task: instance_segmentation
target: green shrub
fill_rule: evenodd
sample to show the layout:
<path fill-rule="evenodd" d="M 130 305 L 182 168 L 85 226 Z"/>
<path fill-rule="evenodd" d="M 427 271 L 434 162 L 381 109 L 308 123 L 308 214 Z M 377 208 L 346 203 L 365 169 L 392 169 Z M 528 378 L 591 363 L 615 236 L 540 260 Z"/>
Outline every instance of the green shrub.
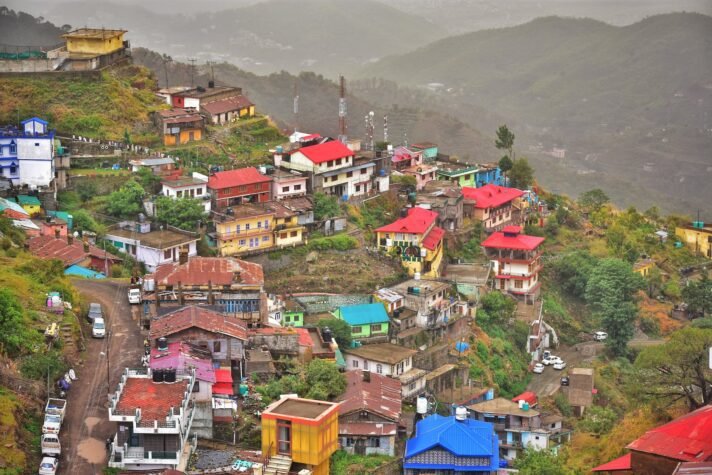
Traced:
<path fill-rule="evenodd" d="M 570 417 L 574 414 L 572 408 L 564 394 L 560 392 L 556 396 L 554 402 L 557 407 L 563 416 Z"/>
<path fill-rule="evenodd" d="M 55 349 L 47 353 L 39 353 L 30 355 L 22 359 L 20 365 L 20 370 L 23 376 L 31 379 L 40 380 L 46 379 L 49 370 L 50 380 L 52 381 L 59 378 L 67 369 L 67 365 L 61 353 Z"/>

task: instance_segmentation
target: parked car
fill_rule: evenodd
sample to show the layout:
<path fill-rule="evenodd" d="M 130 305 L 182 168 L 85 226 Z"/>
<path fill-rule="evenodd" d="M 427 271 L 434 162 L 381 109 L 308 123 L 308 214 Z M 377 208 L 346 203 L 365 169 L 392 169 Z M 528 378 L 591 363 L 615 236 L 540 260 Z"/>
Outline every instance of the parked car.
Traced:
<path fill-rule="evenodd" d="M 545 366 L 541 363 L 536 363 L 532 371 L 535 373 L 540 374 L 544 372 Z"/>
<path fill-rule="evenodd" d="M 139 285 L 134 284 L 129 287 L 128 294 L 128 298 L 129 304 L 141 304 L 141 289 Z"/>
<path fill-rule="evenodd" d="M 93 322 L 95 318 L 103 318 L 103 313 L 101 304 L 97 303 L 90 303 L 87 317 L 89 322 Z"/>
<path fill-rule="evenodd" d="M 106 327 L 104 319 L 98 317 L 94 319 L 92 326 L 92 337 L 97 338 L 104 338 L 106 334 Z"/>
<path fill-rule="evenodd" d="M 545 365 L 554 365 L 554 364 L 563 362 L 563 360 L 559 357 L 554 355 L 550 355 L 548 358 L 544 358 L 541 362 Z"/>
<path fill-rule="evenodd" d="M 566 363 L 563 361 L 557 361 L 553 366 L 554 369 L 557 370 L 562 370 L 566 367 Z"/>
<path fill-rule="evenodd" d="M 61 453 L 61 446 L 59 436 L 55 434 L 48 433 L 41 436 L 41 451 L 43 456 L 47 456 L 58 457 Z"/>
<path fill-rule="evenodd" d="M 59 459 L 52 457 L 43 457 L 39 469 L 39 475 L 55 475 L 57 471 Z"/>
<path fill-rule="evenodd" d="M 42 427 L 42 433 L 45 434 L 49 433 L 58 434 L 62 424 L 65 413 L 67 403 L 65 399 L 49 398 L 46 404 L 44 423 Z"/>
<path fill-rule="evenodd" d="M 569 386 L 569 377 L 567 376 L 565 376 L 560 378 L 560 382 L 561 386 Z"/>
<path fill-rule="evenodd" d="M 593 335 L 593 339 L 596 341 L 604 341 L 608 336 L 609 335 L 605 332 L 601 331 L 595 331 Z"/>

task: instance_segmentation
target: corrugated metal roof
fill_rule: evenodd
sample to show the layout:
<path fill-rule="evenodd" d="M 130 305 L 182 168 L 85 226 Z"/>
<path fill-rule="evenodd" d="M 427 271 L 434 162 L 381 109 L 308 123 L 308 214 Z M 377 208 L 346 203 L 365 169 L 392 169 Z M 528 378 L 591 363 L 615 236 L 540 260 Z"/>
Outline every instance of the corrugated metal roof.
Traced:
<path fill-rule="evenodd" d="M 436 414 L 428 417 L 418 422 L 415 430 L 416 436 L 408 440 L 406 444 L 404 468 L 409 468 L 408 458 L 412 457 L 433 448 L 439 447 L 458 457 L 491 457 L 490 464 L 495 470 L 498 466 L 498 443 L 493 424 L 485 422 L 468 419 L 461 421 L 456 420 L 454 416 L 445 417 Z"/>
<path fill-rule="evenodd" d="M 345 372 L 347 384 L 346 391 L 336 400 L 342 403 L 339 410 L 341 416 L 357 411 L 366 410 L 380 415 L 395 422 L 399 421 L 401 414 L 401 381 L 383 375 L 367 372 L 354 370 Z"/>
<path fill-rule="evenodd" d="M 380 303 L 373 303 L 357 305 L 345 306 L 339 308 L 339 312 L 340 318 L 352 326 L 381 323 L 389 323 L 389 318 L 383 304 L 379 302 Z"/>

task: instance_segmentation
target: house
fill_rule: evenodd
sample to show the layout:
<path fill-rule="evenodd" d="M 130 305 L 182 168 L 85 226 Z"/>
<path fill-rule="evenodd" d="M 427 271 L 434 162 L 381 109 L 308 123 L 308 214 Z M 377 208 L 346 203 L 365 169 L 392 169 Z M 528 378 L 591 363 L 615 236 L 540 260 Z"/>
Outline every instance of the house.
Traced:
<path fill-rule="evenodd" d="M 153 157 L 151 158 L 143 158 L 130 160 L 129 163 L 131 165 L 133 173 L 137 173 L 140 169 L 145 168 L 150 169 L 154 175 L 162 175 L 167 174 L 175 170 L 176 168 L 174 159 L 170 157 Z"/>
<path fill-rule="evenodd" d="M 393 316 L 396 311 L 397 310 L 403 307 L 405 300 L 402 295 L 388 288 L 382 288 L 373 293 L 373 297 L 375 301 L 383 304 L 389 316 Z"/>
<path fill-rule="evenodd" d="M 476 173 L 478 170 L 478 165 L 472 165 L 444 162 L 437 162 L 437 179 L 451 182 L 453 184 L 460 187 L 476 187 Z"/>
<path fill-rule="evenodd" d="M 73 216 L 69 213 L 65 211 L 58 211 L 46 210 L 45 214 L 50 217 L 57 218 L 67 223 L 68 230 L 71 230 L 73 227 Z"/>
<path fill-rule="evenodd" d="M 491 270 L 491 264 L 466 264 L 448 264 L 443 275 L 444 279 L 454 285 L 459 295 L 461 295 L 471 302 L 475 302 L 479 301 L 482 289 L 486 288 Z"/>
<path fill-rule="evenodd" d="M 217 390 L 214 395 L 219 396 L 220 389 L 216 384 L 216 370 L 213 366 L 211 352 L 206 349 L 190 343 L 181 341 L 174 341 L 151 349 L 150 371 L 175 369 L 178 374 L 190 374 L 193 369 L 195 370 L 195 380 L 191 399 L 194 405 L 194 412 L 192 428 L 192 433 L 205 438 L 213 438 L 213 387 Z M 230 386 L 228 394 L 233 394 Z"/>
<path fill-rule="evenodd" d="M 218 172 L 210 175 L 208 182 L 208 188 L 211 194 L 213 210 L 223 210 L 229 207 L 247 203 L 256 203 L 270 201 L 272 194 L 272 178 L 261 174 L 256 168 L 252 167 L 238 169 Z"/>
<path fill-rule="evenodd" d="M 23 133 L 18 130 L 15 126 L 9 125 L 0 128 L 0 177 L 10 180 L 12 184 L 19 184 L 19 160 L 17 150 L 17 140 Z"/>
<path fill-rule="evenodd" d="M 8 199 L 0 197 L 0 216 L 11 219 L 20 220 L 25 220 L 29 219 L 29 213 L 17 203 Z"/>
<path fill-rule="evenodd" d="M 461 190 L 455 185 L 451 183 L 438 180 L 434 180 L 426 184 L 422 193 L 417 194 L 415 205 L 438 213 L 437 225 L 445 230 L 450 232 L 458 230 L 462 228 L 463 222 L 464 199 Z"/>
<path fill-rule="evenodd" d="M 314 206 L 312 197 L 308 196 L 301 197 L 294 197 L 286 198 L 280 201 L 281 205 L 282 205 L 297 215 L 297 225 L 308 227 L 314 224 Z"/>
<path fill-rule="evenodd" d="M 212 361 L 220 367 L 226 368 L 235 374 L 236 379 L 246 376 L 244 364 L 244 353 L 245 345 L 248 339 L 246 324 L 240 319 L 235 316 L 218 312 L 207 308 L 195 305 L 189 305 L 176 309 L 169 309 L 169 312 L 152 319 L 148 338 L 152 344 L 160 349 L 159 339 L 165 338 L 168 343 L 187 342 L 202 349 L 209 354 Z"/>
<path fill-rule="evenodd" d="M 191 257 L 184 263 L 170 263 L 159 266 L 154 273 L 144 278 L 144 288 L 155 291 L 154 298 L 158 306 L 181 306 L 188 303 L 216 306 L 223 312 L 239 319 L 249 326 L 260 325 L 267 322 L 267 297 L 264 291 L 264 275 L 261 265 L 233 258 Z"/>
<path fill-rule="evenodd" d="M 287 171 L 279 169 L 274 169 L 271 174 L 273 181 L 273 194 L 272 199 L 279 200 L 294 197 L 306 196 L 307 192 L 307 177 L 298 171 Z"/>
<path fill-rule="evenodd" d="M 655 261 L 650 258 L 642 258 L 635 262 L 633 266 L 633 272 L 637 273 L 644 278 L 649 276 L 651 271 L 655 268 Z"/>
<path fill-rule="evenodd" d="M 364 304 L 345 306 L 340 307 L 334 314 L 335 317 L 344 321 L 350 325 L 353 340 L 363 343 L 375 343 L 388 341 L 389 329 L 390 320 L 383 304 L 379 303 Z"/>
<path fill-rule="evenodd" d="M 454 308 L 457 300 L 451 297 L 451 287 L 450 283 L 433 280 L 417 279 L 410 279 L 388 288 L 394 292 L 404 297 L 403 308 L 416 313 L 411 325 L 426 329 L 433 329 L 446 326 L 455 319 Z M 402 312 L 396 312 L 393 318 L 401 318 Z M 402 325 L 400 331 L 408 329 Z"/>
<path fill-rule="evenodd" d="M 464 198 L 464 215 L 481 222 L 485 231 L 490 232 L 501 230 L 502 228 L 511 224 L 517 224 L 514 219 L 515 215 L 514 201 L 524 194 L 521 190 L 488 184 L 480 188 L 463 187 L 462 191 Z"/>
<path fill-rule="evenodd" d="M 437 158 L 438 154 L 438 145 L 430 142 L 419 142 L 411 145 L 410 148 L 416 151 L 421 151 L 425 160 L 429 162 L 433 161 Z"/>
<path fill-rule="evenodd" d="M 402 264 L 408 271 L 409 275 L 414 276 L 416 273 L 423 277 L 439 277 L 444 252 L 443 239 L 445 231 L 436 225 L 438 213 L 417 207 L 407 209 L 404 216 L 390 224 L 376 229 L 378 248 L 388 253 L 393 253 L 400 258 Z"/>
<path fill-rule="evenodd" d="M 594 370 L 591 368 L 573 368 L 568 372 L 569 382 L 569 386 L 562 387 L 563 391 L 566 396 L 568 401 L 577 417 L 583 417 L 585 409 L 593 404 L 594 384 Z"/>
<path fill-rule="evenodd" d="M 101 271 L 106 275 L 110 275 L 111 266 L 122 262 L 121 258 L 113 255 L 95 246 L 77 239 L 70 233 L 61 238 L 53 235 L 38 236 L 29 240 L 28 247 L 31 253 L 35 256 L 42 259 L 56 259 L 61 260 L 65 268 L 75 265 L 86 267 Z"/>
<path fill-rule="evenodd" d="M 181 375 L 172 372 L 156 374 L 149 371 L 132 371 L 127 368 L 123 373 L 117 389 L 110 397 L 108 412 L 109 421 L 116 423 L 116 431 L 109 449 L 108 467 L 126 470 L 167 469 L 184 469 L 192 452 L 189 437 L 192 427 L 194 410 L 191 399 L 195 384 L 195 374 Z"/>
<path fill-rule="evenodd" d="M 306 227 L 299 223 L 300 213 L 291 206 L 292 199 L 280 201 L 272 201 L 264 203 L 263 206 L 274 213 L 274 231 L 273 238 L 274 246 L 278 248 L 291 247 L 303 244 Z"/>
<path fill-rule="evenodd" d="M 712 405 L 706 405 L 692 412 L 679 417 L 668 423 L 650 430 L 640 437 L 627 445 L 629 453 L 606 464 L 596 467 L 592 471 L 596 473 L 627 474 L 666 475 L 677 474 L 701 474 L 710 473 L 709 468 L 712 457 Z M 699 466 L 699 471 L 694 471 L 695 465 Z M 682 471 L 685 466 L 688 471 Z"/>
<path fill-rule="evenodd" d="M 545 426 L 542 422 L 542 415 L 536 410 L 532 409 L 528 401 L 532 400 L 536 401 L 536 396 L 532 399 L 530 395 L 523 395 L 525 402 L 514 402 L 504 398 L 497 398 L 467 406 L 471 413 L 470 417 L 476 420 L 494 424 L 494 429 L 499 440 L 500 457 L 509 460 L 514 460 L 524 449 L 529 448 L 536 450 L 555 449 L 561 444 L 562 437 L 568 437 L 570 432 L 561 433 L 561 418 L 556 422 L 551 418 L 547 419 L 549 426 Z M 560 429 L 549 430 L 552 423 Z"/>
<path fill-rule="evenodd" d="M 169 226 L 165 229 L 151 230 L 151 223 L 146 223 L 126 221 L 112 227 L 107 231 L 105 239 L 121 252 L 129 254 L 137 261 L 144 264 L 149 272 L 154 272 L 161 265 L 197 255 L 197 243 L 201 237 L 197 234 L 185 231 Z"/>
<path fill-rule="evenodd" d="M 31 189 L 47 187 L 51 186 L 55 178 L 55 152 L 54 141 L 55 131 L 48 129 L 48 122 L 36 117 L 21 121 L 21 130 L 15 137 L 19 178 L 12 180 L 14 186 L 27 186 Z M 14 176 L 11 165 L 9 179 Z M 12 145 L 7 149 L 12 152 Z"/>
<path fill-rule="evenodd" d="M 336 399 L 341 403 L 339 410 L 339 442 L 342 449 L 349 453 L 361 455 L 383 454 L 381 455 L 395 456 L 396 439 L 402 415 L 401 386 L 399 381 L 391 378 L 366 371 L 353 371 L 345 371 L 347 384 L 345 392 Z"/>
<path fill-rule="evenodd" d="M 201 101 L 200 110 L 207 118 L 210 123 L 216 125 L 224 125 L 236 121 L 241 118 L 255 117 L 255 106 L 245 95 L 239 94 L 231 97 L 211 101 L 205 100 Z"/>
<path fill-rule="evenodd" d="M 281 470 L 288 471 L 293 463 L 304 465 L 315 475 L 330 475 L 330 457 L 338 448 L 338 403 L 334 403 L 300 398 L 291 396 L 285 396 L 270 405 L 261 413 L 262 454 L 269 458 L 265 473 L 269 473 L 272 467 L 281 464 L 285 467 Z"/>
<path fill-rule="evenodd" d="M 245 203 L 225 209 L 224 213 L 213 211 L 216 235 L 217 250 L 221 256 L 230 256 L 263 251 L 274 247 L 275 213 L 272 209 L 260 204 Z"/>
<path fill-rule="evenodd" d="M 435 473 L 443 475 L 454 475 L 468 473 L 496 474 L 499 468 L 499 448 L 497 436 L 494 432 L 492 424 L 471 419 L 461 415 L 447 417 L 434 414 L 416 422 L 414 436 L 406 442 L 406 446 L 403 463 L 403 475 L 427 475 Z"/>
<path fill-rule="evenodd" d="M 712 260 L 712 226 L 706 225 L 701 221 L 695 221 L 690 225 L 685 225 L 676 227 L 675 234 L 681 241 L 697 255 L 701 255 Z"/>
<path fill-rule="evenodd" d="M 497 163 L 491 164 L 479 164 L 476 172 L 475 173 L 475 187 L 480 188 L 487 185 L 505 186 L 506 184 L 502 173 Z"/>
<path fill-rule="evenodd" d="M 89 28 L 76 29 L 62 35 L 66 42 L 64 50 L 56 53 L 63 61 L 57 69 L 74 71 L 99 69 L 125 59 L 129 56 L 129 42 L 124 40 L 126 30 Z"/>
<path fill-rule="evenodd" d="M 521 226 L 507 226 L 503 230 L 492 233 L 482 244 L 487 256 L 491 261 L 495 282 L 495 288 L 503 292 L 507 292 L 517 297 L 523 298 L 525 302 L 532 303 L 537 299 L 540 288 L 539 272 L 542 268 L 541 257 L 542 253 L 541 244 L 545 241 L 543 237 L 532 236 L 521 234 Z"/>
<path fill-rule="evenodd" d="M 207 88 L 202 86 L 176 88 L 170 91 L 170 103 L 173 107 L 189 109 L 196 111 L 201 111 L 201 106 L 206 103 L 237 96 L 242 94 L 242 89 L 238 87 L 224 86 L 217 86 L 210 80 Z"/>
<path fill-rule="evenodd" d="M 314 341 L 310 334 L 309 329 L 305 328 L 264 326 L 259 328 L 250 328 L 248 335 L 248 344 L 249 348 L 257 348 L 268 349 L 274 358 L 286 357 L 289 358 L 295 358 L 306 363 L 312 359 L 312 350 L 314 346 Z"/>
<path fill-rule="evenodd" d="M 22 195 L 17 195 L 16 199 L 19 205 L 32 217 L 38 215 L 42 210 L 41 202 L 36 196 Z"/>
<path fill-rule="evenodd" d="M 417 351 L 390 343 L 376 343 L 353 348 L 342 349 L 348 370 L 359 370 L 370 371 L 376 374 L 388 376 L 398 379 L 401 383 L 403 399 L 410 399 L 418 395 L 424 390 L 426 372 L 413 366 L 413 357 Z"/>
<path fill-rule="evenodd" d="M 413 151 L 404 146 L 399 146 L 394 149 L 391 159 L 392 165 L 392 169 L 398 171 L 402 171 L 413 166 L 421 165 L 423 162 L 423 155 L 422 151 Z"/>
<path fill-rule="evenodd" d="M 420 164 L 405 168 L 401 172 L 402 174 L 414 177 L 416 181 L 416 190 L 421 191 L 427 183 L 436 179 L 436 175 L 438 170 L 437 166 L 429 164 Z"/>
<path fill-rule="evenodd" d="M 284 308 L 281 321 L 283 326 L 304 327 L 304 309 L 297 301 L 293 300 L 286 300 L 284 304 Z"/>
<path fill-rule="evenodd" d="M 205 131 L 205 120 L 200 114 L 196 112 L 178 108 L 173 108 L 169 110 L 162 110 L 155 112 L 153 116 L 155 124 L 163 138 L 163 145 L 167 146 L 182 145 L 191 142 L 203 140 Z"/>
<path fill-rule="evenodd" d="M 161 194 L 175 199 L 182 198 L 192 198 L 201 200 L 206 213 L 211 211 L 211 206 L 210 195 L 207 188 L 208 177 L 204 175 L 195 172 L 189 177 L 178 177 L 161 180 L 162 189 Z"/>

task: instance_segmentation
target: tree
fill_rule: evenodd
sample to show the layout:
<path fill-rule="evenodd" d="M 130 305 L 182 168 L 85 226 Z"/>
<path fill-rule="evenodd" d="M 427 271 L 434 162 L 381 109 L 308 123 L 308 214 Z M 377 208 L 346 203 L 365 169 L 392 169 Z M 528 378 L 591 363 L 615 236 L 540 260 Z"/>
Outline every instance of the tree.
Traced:
<path fill-rule="evenodd" d="M 322 319 L 318 321 L 317 325 L 320 329 L 326 327 L 330 329 L 340 348 L 350 348 L 352 341 L 352 334 L 350 325 L 343 320 L 335 318 L 329 318 L 325 319 Z"/>
<path fill-rule="evenodd" d="M 637 307 L 634 301 L 636 292 L 644 287 L 644 282 L 641 276 L 633 272 L 630 264 L 619 259 L 609 258 L 600 261 L 597 266 L 593 268 L 587 283 L 585 296 L 587 301 L 601 320 L 604 328 L 609 334 L 606 343 L 610 350 L 617 355 L 624 355 L 627 351 L 627 343 L 632 338 L 634 331 L 634 323 L 637 316 Z"/>
<path fill-rule="evenodd" d="M 558 259 L 554 260 L 550 267 L 554 273 L 554 277 L 565 292 L 579 298 L 584 298 L 587 283 L 593 269 L 597 264 L 598 259 L 590 254 L 588 251 L 580 250 L 569 254 L 563 255 Z"/>
<path fill-rule="evenodd" d="M 658 294 L 662 288 L 663 284 L 663 277 L 661 272 L 659 268 L 653 267 L 645 278 L 647 286 L 647 292 L 649 297 L 652 298 Z"/>
<path fill-rule="evenodd" d="M 339 370 L 335 363 L 320 359 L 313 359 L 307 366 L 305 377 L 305 381 L 308 389 L 305 396 L 312 399 L 327 400 L 332 399 L 342 394 L 346 388 L 346 380 L 343 374 Z"/>
<path fill-rule="evenodd" d="M 499 160 L 498 165 L 505 178 L 505 185 L 506 183 L 506 177 L 508 172 L 512 169 L 513 163 L 509 156 L 505 155 Z"/>
<path fill-rule="evenodd" d="M 158 221 L 184 230 L 193 231 L 198 227 L 198 222 L 205 220 L 205 211 L 201 201 L 193 198 L 181 198 L 175 199 L 165 196 L 159 196 L 156 200 L 156 217 Z"/>
<path fill-rule="evenodd" d="M 586 412 L 585 417 L 578 425 L 579 428 L 585 432 L 588 432 L 598 436 L 608 433 L 614 426 L 618 420 L 618 415 L 612 409 L 599 406 L 591 406 Z"/>
<path fill-rule="evenodd" d="M 146 193 L 151 195 L 159 193 L 161 189 L 161 177 L 154 174 L 151 169 L 146 167 L 141 167 L 136 174 L 136 178 L 146 192 Z"/>
<path fill-rule="evenodd" d="M 319 221 L 328 218 L 338 216 L 340 215 L 340 209 L 337 197 L 327 195 L 323 193 L 314 193 L 314 214 L 315 220 Z"/>
<path fill-rule="evenodd" d="M 594 211 L 598 211 L 602 206 L 610 201 L 610 199 L 603 190 L 597 188 L 588 191 L 584 193 L 579 197 L 578 202 L 581 207 L 585 210 L 589 212 Z"/>
<path fill-rule="evenodd" d="M 521 158 L 516 160 L 515 160 L 509 174 L 509 185 L 514 188 L 522 189 L 526 189 L 533 183 L 534 175 L 534 171 L 526 158 Z"/>
<path fill-rule="evenodd" d="M 480 302 L 481 306 L 477 314 L 477 319 L 481 326 L 487 326 L 493 324 L 503 324 L 513 316 L 517 304 L 510 298 L 499 292 L 495 291 L 488 293 L 482 297 Z"/>
<path fill-rule="evenodd" d="M 73 229 L 80 231 L 88 231 L 93 232 L 101 236 L 105 234 L 106 230 L 105 226 L 99 223 L 84 209 L 80 209 L 72 212 L 73 220 Z"/>
<path fill-rule="evenodd" d="M 712 344 L 712 329 L 688 327 L 673 333 L 669 340 L 663 344 L 644 348 L 634 362 L 634 388 L 637 393 L 654 401 L 659 401 L 669 404 L 682 400 L 686 402 L 690 411 L 712 403 L 712 371 L 708 369 L 708 352 Z"/>
<path fill-rule="evenodd" d="M 508 156 L 513 162 L 514 158 L 513 147 L 514 143 L 515 135 L 510 131 L 506 125 L 503 125 L 498 128 L 496 132 L 496 136 L 495 145 L 497 149 L 504 150 L 508 151 Z"/>
<path fill-rule="evenodd" d="M 682 297 L 688 305 L 688 310 L 694 314 L 701 314 L 702 318 L 708 314 L 712 313 L 712 281 L 706 273 L 704 273 L 699 281 L 690 281 L 687 286 L 682 289 Z"/>
<path fill-rule="evenodd" d="M 567 475 L 571 473 L 566 467 L 566 462 L 564 457 L 556 454 L 548 450 L 539 450 L 528 448 L 514 460 L 514 467 L 519 470 L 519 475 L 539 475 L 543 474 L 552 475 Z"/>
<path fill-rule="evenodd" d="M 76 187 L 76 191 L 82 201 L 85 202 L 97 195 L 97 187 L 94 181 L 86 180 L 82 180 Z"/>
<path fill-rule="evenodd" d="M 127 182 L 118 190 L 113 192 L 109 195 L 106 210 L 111 215 L 122 218 L 135 218 L 142 210 L 142 200 L 145 194 L 143 187 L 132 179 Z"/>

